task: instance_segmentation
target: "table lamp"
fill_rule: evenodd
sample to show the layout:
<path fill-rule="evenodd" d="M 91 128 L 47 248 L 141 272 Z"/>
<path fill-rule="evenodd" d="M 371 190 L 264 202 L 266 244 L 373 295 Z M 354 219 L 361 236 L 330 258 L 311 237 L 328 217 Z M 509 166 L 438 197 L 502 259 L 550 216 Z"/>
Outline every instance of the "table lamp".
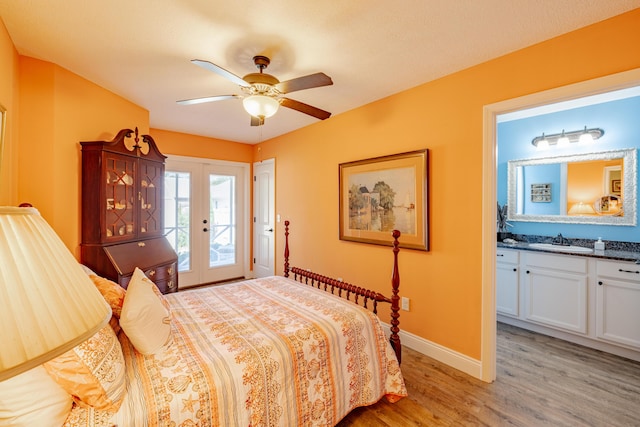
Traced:
<path fill-rule="evenodd" d="M 0 207 L 0 299 L 2 306 L 0 310 L 0 382 L 35 367 L 69 350 L 91 337 L 109 322 L 111 309 L 85 272 L 66 246 L 35 208 L 27 207 Z"/>

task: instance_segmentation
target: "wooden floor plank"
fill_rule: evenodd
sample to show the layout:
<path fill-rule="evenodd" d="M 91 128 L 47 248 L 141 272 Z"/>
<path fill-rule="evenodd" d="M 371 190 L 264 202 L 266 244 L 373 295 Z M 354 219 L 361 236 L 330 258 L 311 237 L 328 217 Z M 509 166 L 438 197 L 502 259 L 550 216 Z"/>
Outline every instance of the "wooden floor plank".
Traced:
<path fill-rule="evenodd" d="M 497 340 L 497 380 L 490 384 L 483 382 L 408 348 L 404 347 L 402 369 L 409 396 L 392 405 L 384 400 L 369 407 L 356 409 L 337 425 L 341 427 L 378 426 L 509 426 L 528 427 L 549 426 L 640 427 L 640 363 L 508 325 L 499 324 Z"/>

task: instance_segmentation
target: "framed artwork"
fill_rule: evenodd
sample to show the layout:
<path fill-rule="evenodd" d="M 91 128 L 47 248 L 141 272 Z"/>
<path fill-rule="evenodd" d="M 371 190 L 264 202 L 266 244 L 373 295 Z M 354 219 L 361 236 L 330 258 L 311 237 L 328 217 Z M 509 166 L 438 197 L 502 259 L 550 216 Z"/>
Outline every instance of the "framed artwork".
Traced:
<path fill-rule="evenodd" d="M 391 233 L 395 228 L 401 232 L 400 247 L 427 251 L 429 237 L 428 228 L 428 149 L 415 151 L 339 164 L 339 238 L 343 240 L 382 245 L 392 245 L 393 240 Z"/>
<path fill-rule="evenodd" d="M 551 186 L 550 182 L 545 184 L 531 184 L 531 201 L 536 203 L 543 202 L 551 202 Z"/>
<path fill-rule="evenodd" d="M 614 193 L 620 193 L 621 191 L 621 180 L 617 179 L 615 179 L 611 181 L 611 192 Z"/>

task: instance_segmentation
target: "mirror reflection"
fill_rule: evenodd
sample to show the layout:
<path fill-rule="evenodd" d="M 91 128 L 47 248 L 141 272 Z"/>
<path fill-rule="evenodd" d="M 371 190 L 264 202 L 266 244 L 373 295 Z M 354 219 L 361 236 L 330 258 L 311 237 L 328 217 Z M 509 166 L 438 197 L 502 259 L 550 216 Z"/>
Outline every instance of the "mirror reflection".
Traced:
<path fill-rule="evenodd" d="M 508 219 L 514 221 L 563 222 L 620 225 L 636 225 L 636 202 L 633 196 L 625 200 L 625 193 L 632 195 L 636 194 L 636 149 L 629 149 L 577 155 L 508 161 Z"/>

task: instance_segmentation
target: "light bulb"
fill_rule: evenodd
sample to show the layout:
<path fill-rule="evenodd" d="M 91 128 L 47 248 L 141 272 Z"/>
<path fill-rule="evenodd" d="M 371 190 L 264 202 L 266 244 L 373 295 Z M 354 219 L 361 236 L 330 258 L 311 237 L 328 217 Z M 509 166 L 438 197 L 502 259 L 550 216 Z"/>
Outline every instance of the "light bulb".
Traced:
<path fill-rule="evenodd" d="M 538 150 L 545 150 L 549 148 L 549 143 L 544 134 L 543 132 L 542 137 L 538 142 L 536 146 Z"/>
<path fill-rule="evenodd" d="M 580 136 L 579 139 L 580 144 L 581 143 L 590 143 L 594 141 L 593 137 L 587 130 L 586 125 L 584 131 Z"/>
<path fill-rule="evenodd" d="M 560 147 L 565 147 L 569 146 L 570 142 L 569 138 L 565 135 L 564 128 L 560 137 L 559 137 L 557 141 L 557 145 Z"/>
<path fill-rule="evenodd" d="M 253 95 L 243 99 L 243 105 L 246 111 L 252 116 L 265 119 L 272 116 L 276 113 L 280 105 L 277 99 L 269 96 L 261 95 Z"/>

